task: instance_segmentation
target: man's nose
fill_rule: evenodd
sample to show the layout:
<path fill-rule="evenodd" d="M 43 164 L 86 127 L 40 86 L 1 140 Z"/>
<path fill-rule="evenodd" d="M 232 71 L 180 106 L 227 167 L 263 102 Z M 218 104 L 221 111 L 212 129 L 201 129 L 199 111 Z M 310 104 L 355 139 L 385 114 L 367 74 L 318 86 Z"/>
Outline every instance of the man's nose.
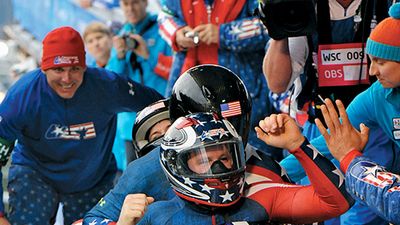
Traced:
<path fill-rule="evenodd" d="M 64 82 L 70 82 L 71 78 L 71 74 L 69 73 L 72 73 L 68 70 L 64 71 L 64 72 L 61 76 L 61 80 Z"/>
<path fill-rule="evenodd" d="M 372 59 L 369 70 L 369 75 L 372 76 L 378 76 L 379 74 L 378 75 L 378 70 L 376 66 L 376 64 Z"/>

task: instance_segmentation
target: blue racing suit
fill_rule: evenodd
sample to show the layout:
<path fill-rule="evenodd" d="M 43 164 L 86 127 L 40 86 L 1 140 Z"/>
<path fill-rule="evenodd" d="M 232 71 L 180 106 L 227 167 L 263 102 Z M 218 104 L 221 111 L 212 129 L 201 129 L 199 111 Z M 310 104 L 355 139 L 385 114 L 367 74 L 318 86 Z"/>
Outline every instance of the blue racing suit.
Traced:
<path fill-rule="evenodd" d="M 68 194 L 91 190 L 103 180 L 108 172 L 115 172 L 115 160 L 111 151 L 116 128 L 116 113 L 124 111 L 138 111 L 153 102 L 162 98 L 157 92 L 125 78 L 122 78 L 116 74 L 103 69 L 88 67 L 84 73 L 82 84 L 71 99 L 62 99 L 48 84 L 44 73 L 39 69 L 26 74 L 11 87 L 0 106 L 0 160 L 3 166 L 7 161 L 13 145 L 8 144 L 17 140 L 12 156 L 12 167 L 22 167 L 38 174 L 44 182 L 53 188 L 56 193 L 63 194 Z M 40 210 L 42 204 L 36 199 L 27 199 L 34 209 Z M 21 187 L 24 192 L 34 191 L 35 187 Z M 27 198 L 20 192 L 16 192 L 17 198 Z M 0 201 L 0 212 L 4 212 L 3 201 Z M 14 179 L 10 168 L 9 181 Z M 23 211 L 17 207 L 13 212 Z M 10 203 L 12 198 L 10 194 Z"/>
<path fill-rule="evenodd" d="M 201 43 L 194 49 L 199 55 L 204 54 L 204 61 L 196 61 L 193 65 L 208 63 L 218 64 L 231 70 L 241 78 L 250 94 L 253 104 L 250 127 L 255 127 L 261 119 L 271 114 L 273 110 L 268 97 L 269 90 L 262 71 L 262 63 L 265 52 L 264 47 L 269 39 L 266 30 L 258 18 L 253 17 L 254 10 L 257 8 L 257 0 L 244 1 L 245 2 L 237 16 L 233 21 L 218 23 L 214 21 L 213 23 L 219 25 L 219 41 L 218 45 L 208 45 Z M 167 88 L 167 94 L 171 92 L 173 86 L 183 70 L 186 61 L 190 61 L 188 57 L 189 52 L 178 48 L 175 39 L 176 31 L 190 23 L 185 19 L 181 0 L 167 0 L 162 3 L 163 12 L 159 16 L 160 31 L 161 35 L 173 48 L 176 52 L 173 62 Z M 268 146 L 257 138 L 252 128 L 249 135 L 249 143 L 255 147 L 264 151 L 268 154 L 277 155 L 277 158 L 281 158 L 281 151 Z M 213 49 L 217 49 L 217 60 L 213 62 L 208 61 L 210 53 Z M 216 7 L 219 4 L 229 4 L 229 1 L 214 0 L 212 4 Z M 212 12 L 211 17 L 220 12 Z M 189 21 L 194 18 L 188 18 Z"/>

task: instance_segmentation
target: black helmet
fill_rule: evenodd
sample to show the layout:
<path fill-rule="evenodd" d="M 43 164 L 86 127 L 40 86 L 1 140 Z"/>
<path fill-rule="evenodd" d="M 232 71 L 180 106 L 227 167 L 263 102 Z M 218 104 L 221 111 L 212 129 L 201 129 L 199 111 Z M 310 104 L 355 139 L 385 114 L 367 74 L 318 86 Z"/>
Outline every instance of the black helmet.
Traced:
<path fill-rule="evenodd" d="M 180 76 L 173 87 L 170 102 L 170 114 L 171 122 L 182 116 L 198 112 L 213 112 L 226 119 L 233 125 L 242 138 L 244 146 L 246 145 L 250 127 L 251 103 L 251 99 L 243 82 L 238 76 L 228 69 L 222 66 L 205 64 L 197 66 L 189 69 Z"/>
<path fill-rule="evenodd" d="M 152 127 L 159 122 L 166 119 L 169 119 L 169 111 L 168 107 L 169 103 L 169 99 L 163 99 L 165 100 L 160 100 L 151 104 L 139 112 L 137 114 L 135 122 L 133 128 L 132 132 L 132 136 L 133 144 L 136 156 L 138 158 L 143 156 L 156 147 L 160 144 L 162 137 L 160 137 L 153 141 L 149 143 L 149 132 Z"/>

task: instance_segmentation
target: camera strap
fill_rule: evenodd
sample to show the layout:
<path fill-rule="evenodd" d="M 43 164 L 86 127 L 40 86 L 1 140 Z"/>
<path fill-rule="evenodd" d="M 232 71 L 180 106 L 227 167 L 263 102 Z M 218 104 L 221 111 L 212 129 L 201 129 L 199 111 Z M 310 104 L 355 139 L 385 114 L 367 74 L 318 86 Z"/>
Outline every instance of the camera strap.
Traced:
<path fill-rule="evenodd" d="M 137 62 L 137 56 L 132 51 L 132 53 L 129 59 L 133 71 L 135 71 L 137 69 L 139 71 L 140 81 L 141 84 L 144 85 L 144 75 L 143 68 L 141 64 Z M 141 36 L 154 25 L 157 23 L 157 20 L 152 18 L 151 17 L 148 21 L 148 22 L 137 34 Z"/>

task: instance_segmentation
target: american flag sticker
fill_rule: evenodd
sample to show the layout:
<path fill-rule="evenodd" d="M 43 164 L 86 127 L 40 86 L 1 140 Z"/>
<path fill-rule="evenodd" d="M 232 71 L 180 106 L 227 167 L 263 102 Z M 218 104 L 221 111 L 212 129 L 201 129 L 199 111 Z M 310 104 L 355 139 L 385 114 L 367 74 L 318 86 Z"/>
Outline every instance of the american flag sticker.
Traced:
<path fill-rule="evenodd" d="M 241 109 L 240 102 L 238 101 L 234 101 L 236 102 L 232 102 L 223 104 L 220 105 L 221 113 L 221 114 L 224 118 L 233 117 L 231 116 L 241 115 Z"/>

